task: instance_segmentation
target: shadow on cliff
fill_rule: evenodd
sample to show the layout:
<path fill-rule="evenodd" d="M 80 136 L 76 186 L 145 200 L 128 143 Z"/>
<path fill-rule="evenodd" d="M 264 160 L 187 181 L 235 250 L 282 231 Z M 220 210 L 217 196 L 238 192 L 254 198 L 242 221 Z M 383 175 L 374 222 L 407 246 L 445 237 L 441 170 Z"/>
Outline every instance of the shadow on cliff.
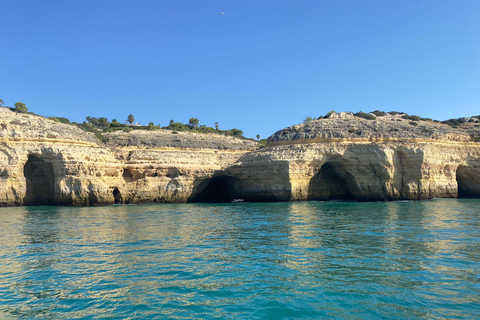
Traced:
<path fill-rule="evenodd" d="M 222 203 L 231 202 L 234 198 L 231 191 L 234 182 L 234 178 L 229 177 L 225 176 L 218 176 L 211 179 L 200 179 L 194 182 L 194 185 L 191 196 L 188 198 L 187 202 L 202 203 Z"/>
<path fill-rule="evenodd" d="M 464 164 L 459 166 L 456 171 L 456 178 L 458 189 L 458 198 L 480 198 L 480 167 L 478 166 L 468 165 Z"/>
<path fill-rule="evenodd" d="M 347 176 L 348 174 L 343 167 L 343 165 L 338 162 L 327 162 L 322 165 L 320 169 L 310 180 L 308 188 L 308 200 L 355 200 L 355 198 L 352 194 L 351 189 L 352 187 L 349 182 L 352 178 Z"/>
<path fill-rule="evenodd" d="M 24 205 L 32 206 L 35 205 L 55 205 L 55 178 L 53 166 L 51 162 L 46 161 L 39 156 L 35 155 L 29 155 L 24 167 L 24 174 L 26 181 L 26 192 L 24 200 Z"/>
<path fill-rule="evenodd" d="M 392 161 L 393 159 L 394 174 L 392 184 L 397 193 L 392 195 L 392 200 L 411 199 L 420 199 L 426 196 L 421 193 L 420 180 L 422 177 L 422 171 L 421 169 L 423 164 L 424 158 L 423 152 L 416 150 L 412 150 L 405 148 L 399 148 L 394 151 Z"/>

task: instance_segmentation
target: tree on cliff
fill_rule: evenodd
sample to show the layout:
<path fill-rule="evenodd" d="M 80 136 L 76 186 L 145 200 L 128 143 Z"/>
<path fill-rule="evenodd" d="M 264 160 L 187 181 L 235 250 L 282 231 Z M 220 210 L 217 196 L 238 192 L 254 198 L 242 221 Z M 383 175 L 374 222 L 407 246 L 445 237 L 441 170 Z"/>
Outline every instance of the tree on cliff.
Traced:
<path fill-rule="evenodd" d="M 214 124 L 215 126 L 215 130 L 218 131 L 219 129 L 219 122 L 215 122 Z"/>
<path fill-rule="evenodd" d="M 197 128 L 199 123 L 199 119 L 195 118 L 194 119 L 193 117 L 189 119 L 189 126 L 191 129 L 195 129 Z"/>
<path fill-rule="evenodd" d="M 110 126 L 108 119 L 105 117 L 100 117 L 96 120 L 98 120 L 98 127 L 102 128 L 106 128 Z"/>
<path fill-rule="evenodd" d="M 27 109 L 26 104 L 20 102 L 16 102 L 14 105 L 17 112 L 25 113 L 28 111 L 28 107 Z"/>
<path fill-rule="evenodd" d="M 305 123 L 309 122 L 314 120 L 314 118 L 310 116 L 306 116 L 304 120 L 302 121 Z"/>
<path fill-rule="evenodd" d="M 243 131 L 239 129 L 233 128 L 231 131 L 232 135 L 235 136 L 241 136 L 243 135 Z"/>
<path fill-rule="evenodd" d="M 257 140 L 260 140 L 260 135 L 258 133 L 256 136 Z"/>
<path fill-rule="evenodd" d="M 0 99 L 0 106 L 3 106 L 4 104 L 4 103 L 3 99 Z"/>
<path fill-rule="evenodd" d="M 135 121 L 134 115 L 133 117 L 133 114 L 129 114 L 127 118 L 127 121 L 130 125 L 134 123 L 133 122 Z"/>

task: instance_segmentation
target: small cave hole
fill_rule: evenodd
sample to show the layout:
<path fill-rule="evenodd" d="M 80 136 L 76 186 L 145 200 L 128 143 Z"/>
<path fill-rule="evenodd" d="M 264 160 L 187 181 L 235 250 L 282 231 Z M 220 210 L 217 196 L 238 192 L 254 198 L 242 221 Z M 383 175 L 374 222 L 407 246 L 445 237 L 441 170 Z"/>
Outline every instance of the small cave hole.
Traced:
<path fill-rule="evenodd" d="M 167 178 L 168 177 L 173 179 L 176 178 L 180 175 L 181 175 L 181 173 L 179 169 L 177 168 L 168 168 L 167 174 Z"/>
<path fill-rule="evenodd" d="M 121 204 L 122 202 L 122 197 L 121 193 L 117 187 L 116 186 L 113 190 L 114 202 L 114 204 Z"/>
<path fill-rule="evenodd" d="M 130 182 L 135 181 L 134 176 L 132 171 L 133 170 L 129 168 L 125 168 L 123 172 L 123 178 L 126 182 Z"/>

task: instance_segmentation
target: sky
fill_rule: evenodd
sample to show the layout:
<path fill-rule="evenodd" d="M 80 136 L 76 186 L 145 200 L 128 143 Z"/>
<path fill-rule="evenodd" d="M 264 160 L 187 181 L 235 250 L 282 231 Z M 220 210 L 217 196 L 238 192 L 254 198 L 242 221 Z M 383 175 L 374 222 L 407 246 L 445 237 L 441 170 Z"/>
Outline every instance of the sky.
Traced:
<path fill-rule="evenodd" d="M 0 97 L 8 107 L 17 102 L 25 102 L 29 110 L 44 116 L 60 116 L 82 123 L 86 116 L 105 117 L 123 122 L 131 112 L 141 125 L 151 122 L 165 126 L 171 119 L 186 123 L 193 116 L 209 127 L 218 122 L 221 129 L 240 128 L 248 138 L 259 134 L 262 139 L 285 127 L 301 123 L 306 116 L 318 117 L 331 111 L 399 111 L 440 120 L 480 114 L 480 0 L 393 0 L 389 1 L 301 0 L 0 0 Z"/>

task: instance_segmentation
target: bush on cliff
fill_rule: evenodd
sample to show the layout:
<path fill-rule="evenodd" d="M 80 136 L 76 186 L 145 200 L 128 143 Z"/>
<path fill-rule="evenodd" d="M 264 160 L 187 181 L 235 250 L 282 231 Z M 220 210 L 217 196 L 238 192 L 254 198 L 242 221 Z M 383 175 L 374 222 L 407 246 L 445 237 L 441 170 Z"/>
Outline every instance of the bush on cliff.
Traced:
<path fill-rule="evenodd" d="M 386 112 L 381 111 L 377 110 L 374 111 L 370 113 L 373 114 L 378 117 L 381 116 L 386 116 Z"/>
<path fill-rule="evenodd" d="M 400 118 L 414 121 L 419 121 L 423 119 L 418 116 L 414 115 L 409 116 L 411 115 L 405 115 Z"/>
<path fill-rule="evenodd" d="M 239 129 L 233 128 L 231 131 L 233 136 L 243 136 L 243 131 Z"/>
<path fill-rule="evenodd" d="M 372 114 L 367 113 L 363 112 L 357 112 L 359 113 L 355 113 L 354 116 L 362 118 L 369 120 L 376 120 L 376 117 Z"/>
<path fill-rule="evenodd" d="M 314 118 L 310 116 L 306 116 L 303 121 L 305 123 L 309 122 L 314 120 Z"/>
<path fill-rule="evenodd" d="M 16 102 L 14 105 L 15 107 L 15 111 L 16 111 L 20 113 L 25 113 L 29 110 L 28 109 L 24 103 L 20 102 Z"/>
<path fill-rule="evenodd" d="M 61 117 L 50 117 L 47 119 L 49 119 L 56 122 L 67 124 L 72 124 L 67 118 Z"/>
<path fill-rule="evenodd" d="M 323 118 L 329 118 L 329 116 L 337 112 L 333 110 L 329 111 Z"/>

